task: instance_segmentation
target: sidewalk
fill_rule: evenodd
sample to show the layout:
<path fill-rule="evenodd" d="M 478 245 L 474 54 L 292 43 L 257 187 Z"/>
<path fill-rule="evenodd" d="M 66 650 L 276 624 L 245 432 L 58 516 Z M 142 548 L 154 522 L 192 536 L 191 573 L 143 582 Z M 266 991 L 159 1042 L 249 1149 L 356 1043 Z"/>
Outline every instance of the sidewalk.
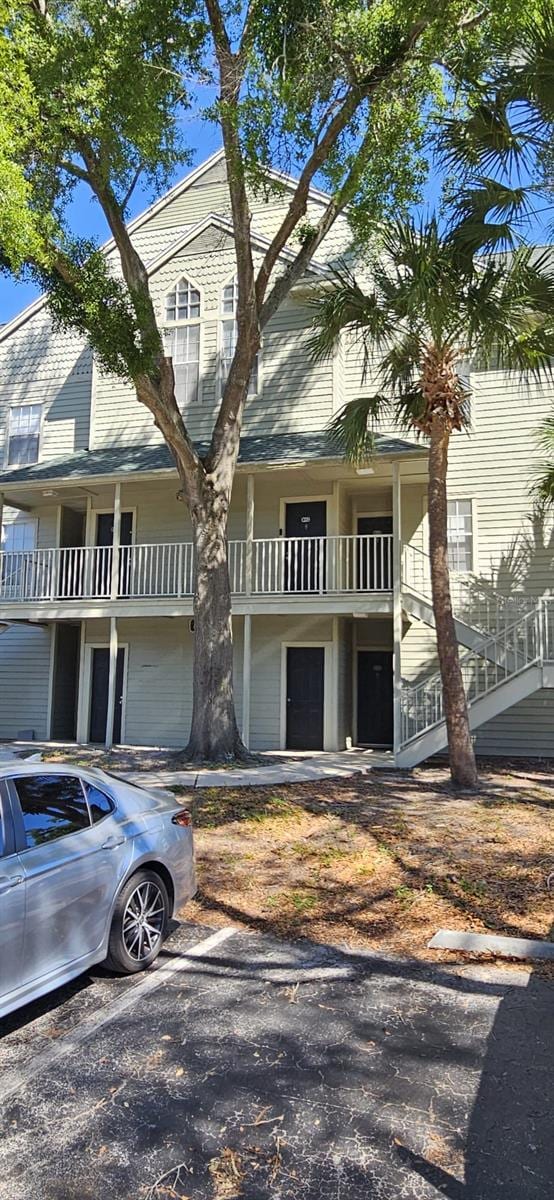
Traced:
<path fill-rule="evenodd" d="M 99 748 L 52 742 L 13 742 L 0 744 L 0 762 L 21 758 L 54 762 L 105 769 L 144 786 L 161 787 L 181 786 L 190 787 L 231 787 L 258 786 L 340 778 L 346 778 L 355 774 L 365 774 L 373 770 L 395 768 L 391 751 L 354 750 L 337 752 L 295 751 L 267 751 L 259 754 L 260 763 L 242 767 L 186 768 L 177 770 L 174 765 L 177 755 L 174 750 L 152 747 L 119 747 L 107 752 Z"/>
<path fill-rule="evenodd" d="M 283 752 L 265 752 L 262 757 L 268 761 L 262 764 L 243 768 L 189 770 L 125 771 L 125 778 L 145 786 L 159 787 L 182 786 L 193 788 L 262 786 L 349 777 L 355 774 L 365 774 L 376 769 L 391 769 L 393 765 L 392 753 L 366 751 L 311 753 L 288 755 Z"/>

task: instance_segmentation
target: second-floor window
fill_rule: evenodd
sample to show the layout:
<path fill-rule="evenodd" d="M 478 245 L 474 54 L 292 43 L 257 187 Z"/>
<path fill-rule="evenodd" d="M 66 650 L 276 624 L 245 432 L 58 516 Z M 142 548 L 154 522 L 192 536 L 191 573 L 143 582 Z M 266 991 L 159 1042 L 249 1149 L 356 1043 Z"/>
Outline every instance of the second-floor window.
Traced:
<path fill-rule="evenodd" d="M 164 343 L 166 355 L 172 358 L 175 378 L 176 398 L 180 408 L 199 400 L 200 371 L 200 327 L 201 301 L 200 292 L 183 276 L 165 298 L 165 316 Z"/>
<path fill-rule="evenodd" d="M 227 379 L 236 348 L 237 336 L 237 329 L 236 316 L 238 300 L 238 281 L 234 279 L 223 288 L 222 299 L 221 344 L 220 362 L 221 366 L 221 388 L 222 392 Z M 249 383 L 248 392 L 249 397 L 255 395 L 259 392 L 260 358 L 259 352 L 256 356 Z"/>
<path fill-rule="evenodd" d="M 449 565 L 452 571 L 464 573 L 473 570 L 473 534 L 472 503 L 470 499 L 453 499 L 448 501 L 448 543 Z"/>
<path fill-rule="evenodd" d="M 10 410 L 8 436 L 8 466 L 32 464 L 38 462 L 40 433 L 42 410 L 42 404 L 29 404 L 15 407 Z"/>

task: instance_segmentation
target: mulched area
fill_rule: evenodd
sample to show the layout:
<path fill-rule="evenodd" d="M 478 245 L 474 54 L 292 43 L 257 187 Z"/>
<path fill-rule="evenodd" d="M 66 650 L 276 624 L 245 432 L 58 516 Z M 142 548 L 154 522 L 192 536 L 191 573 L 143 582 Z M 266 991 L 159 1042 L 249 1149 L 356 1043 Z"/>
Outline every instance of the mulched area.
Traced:
<path fill-rule="evenodd" d="M 413 955 L 435 961 L 459 961 L 460 954 L 427 950 L 427 942 L 440 927 L 536 938 L 554 936 L 554 763 L 521 760 L 481 763 L 481 789 L 473 795 L 452 790 L 446 768 L 436 765 L 409 773 L 381 771 L 351 779 L 257 788 L 174 790 L 194 813 L 200 893 L 182 915 L 207 923 L 238 923 L 289 938 L 307 936 L 316 940 Z"/>

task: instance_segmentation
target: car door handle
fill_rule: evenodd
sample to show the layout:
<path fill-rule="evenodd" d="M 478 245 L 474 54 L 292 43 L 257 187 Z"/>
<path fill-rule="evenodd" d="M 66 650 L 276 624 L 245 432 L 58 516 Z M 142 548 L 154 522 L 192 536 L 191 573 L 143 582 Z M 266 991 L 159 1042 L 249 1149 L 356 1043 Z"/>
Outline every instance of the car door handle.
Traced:
<path fill-rule="evenodd" d="M 0 895 L 23 883 L 24 879 L 24 875 L 18 875 L 12 876 L 0 875 Z"/>
<path fill-rule="evenodd" d="M 105 842 L 102 844 L 101 848 L 106 850 L 113 849 L 123 844 L 125 839 L 121 837 L 112 836 L 107 838 Z"/>

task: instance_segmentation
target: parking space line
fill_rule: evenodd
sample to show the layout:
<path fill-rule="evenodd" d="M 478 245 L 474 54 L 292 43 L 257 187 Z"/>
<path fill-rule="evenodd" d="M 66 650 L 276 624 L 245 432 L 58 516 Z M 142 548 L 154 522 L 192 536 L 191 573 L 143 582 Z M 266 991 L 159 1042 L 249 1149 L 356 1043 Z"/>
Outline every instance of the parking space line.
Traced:
<path fill-rule="evenodd" d="M 106 1005 L 101 1011 L 86 1018 L 73 1030 L 47 1049 L 35 1055 L 27 1065 L 8 1071 L 0 1082 L 0 1104 L 4 1103 L 9 1097 L 23 1088 L 44 1071 L 69 1054 L 100 1029 L 118 1017 L 140 999 L 180 973 L 190 969 L 195 959 L 200 958 L 238 932 L 238 928 L 229 926 L 218 930 L 186 951 L 177 953 L 171 961 L 145 975 L 141 982 L 131 987 L 121 996 Z"/>

